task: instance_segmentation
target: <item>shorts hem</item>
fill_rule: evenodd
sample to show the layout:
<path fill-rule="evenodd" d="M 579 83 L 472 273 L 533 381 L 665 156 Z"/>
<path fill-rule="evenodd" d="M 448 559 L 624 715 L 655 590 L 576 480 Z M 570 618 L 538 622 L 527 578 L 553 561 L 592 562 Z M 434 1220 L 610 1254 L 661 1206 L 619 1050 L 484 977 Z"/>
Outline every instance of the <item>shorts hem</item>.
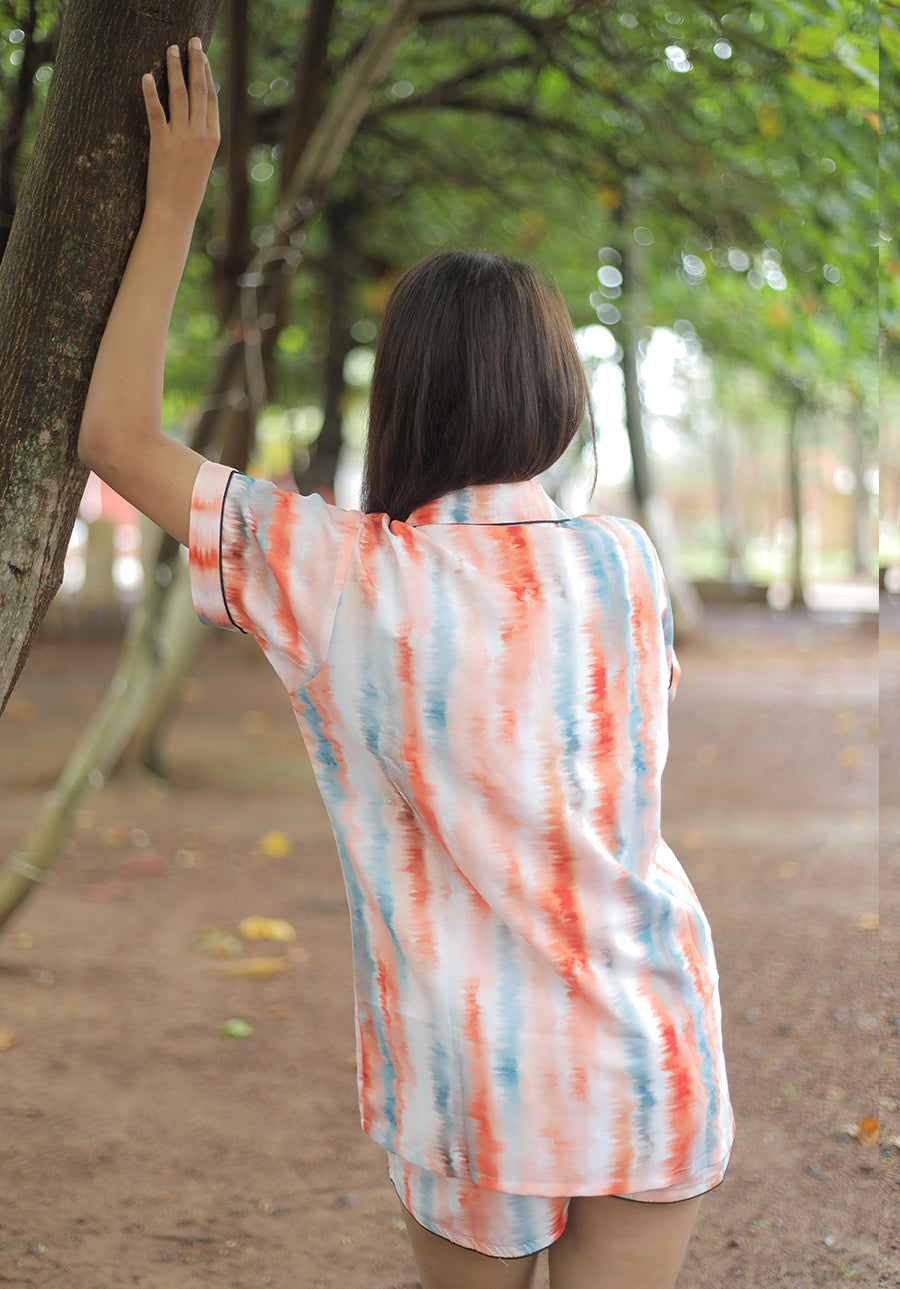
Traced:
<path fill-rule="evenodd" d="M 700 1198 L 717 1189 L 724 1181 L 728 1165 L 728 1160 L 725 1172 L 718 1173 L 718 1180 L 701 1182 L 687 1183 L 681 1186 L 668 1186 L 662 1189 L 617 1194 L 613 1197 L 635 1202 L 660 1204 L 681 1202 L 689 1199 Z"/>
<path fill-rule="evenodd" d="M 398 1199 L 405 1212 L 422 1228 L 458 1247 L 462 1247 L 487 1256 L 505 1260 L 514 1260 L 532 1256 L 545 1250 L 557 1241 L 565 1231 L 565 1216 L 558 1230 L 545 1241 L 543 1237 L 539 1240 L 526 1242 L 524 1247 L 509 1248 L 501 1246 L 480 1244 L 468 1239 L 461 1239 L 458 1232 L 451 1232 L 430 1219 L 424 1221 L 409 1210 L 403 1200 L 396 1185 L 391 1181 Z"/>

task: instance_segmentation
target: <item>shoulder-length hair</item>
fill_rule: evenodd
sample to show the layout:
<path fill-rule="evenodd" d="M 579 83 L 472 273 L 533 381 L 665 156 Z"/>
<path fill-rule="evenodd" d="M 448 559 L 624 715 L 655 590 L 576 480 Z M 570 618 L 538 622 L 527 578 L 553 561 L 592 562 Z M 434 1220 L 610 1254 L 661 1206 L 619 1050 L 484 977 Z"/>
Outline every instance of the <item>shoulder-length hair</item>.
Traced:
<path fill-rule="evenodd" d="M 570 318 L 562 301 L 528 265 L 485 252 L 440 251 L 415 264 L 397 283 L 387 304 L 379 334 L 370 394 L 368 437 L 364 464 L 362 510 L 404 520 L 418 507 L 452 491 L 470 485 L 531 479 L 558 459 L 575 436 L 587 411 L 594 436 L 585 374 L 575 346 Z"/>

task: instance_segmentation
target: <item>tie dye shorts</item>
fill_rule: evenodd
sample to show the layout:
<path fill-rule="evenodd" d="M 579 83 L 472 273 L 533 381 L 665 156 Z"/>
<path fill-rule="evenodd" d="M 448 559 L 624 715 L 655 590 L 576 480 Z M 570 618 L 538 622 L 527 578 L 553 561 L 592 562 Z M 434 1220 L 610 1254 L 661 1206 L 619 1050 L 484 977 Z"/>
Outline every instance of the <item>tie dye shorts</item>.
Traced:
<path fill-rule="evenodd" d="M 524 1257 L 548 1247 L 560 1237 L 565 1229 L 570 1198 L 556 1196 L 512 1195 L 478 1186 L 469 1180 L 439 1175 L 407 1162 L 388 1152 L 390 1178 L 403 1206 L 422 1227 L 456 1244 L 493 1257 L 506 1258 Z M 721 1180 L 709 1178 L 705 1184 L 689 1184 L 615 1197 L 641 1203 L 671 1203 L 698 1196 L 716 1188 Z"/>

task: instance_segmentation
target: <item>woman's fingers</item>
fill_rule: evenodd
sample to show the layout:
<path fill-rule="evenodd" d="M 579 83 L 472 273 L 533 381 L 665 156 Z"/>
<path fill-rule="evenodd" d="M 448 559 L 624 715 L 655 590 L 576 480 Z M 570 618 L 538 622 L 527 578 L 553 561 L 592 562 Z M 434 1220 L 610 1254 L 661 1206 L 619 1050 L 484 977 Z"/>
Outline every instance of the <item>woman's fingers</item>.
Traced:
<path fill-rule="evenodd" d="M 171 45 L 167 51 L 167 70 L 169 90 L 169 119 L 172 124 L 178 125 L 187 123 L 189 110 L 188 103 L 188 93 L 182 69 L 178 45 Z"/>
<path fill-rule="evenodd" d="M 205 127 L 207 116 L 207 82 L 205 68 L 206 60 L 203 54 L 201 40 L 197 37 L 192 37 L 189 43 L 188 54 L 188 66 L 190 89 L 190 120 L 192 125 Z"/>
<path fill-rule="evenodd" d="M 159 98 L 155 81 L 152 73 L 147 73 L 142 78 L 142 86 L 145 108 L 151 133 L 167 124 L 166 115 Z"/>
<path fill-rule="evenodd" d="M 215 133 L 218 138 L 219 122 L 217 95 L 210 65 L 198 37 L 192 37 L 188 47 L 188 79 L 186 84 L 178 46 L 172 45 L 167 50 L 167 69 L 169 92 L 169 112 L 168 119 L 161 103 L 154 77 L 149 72 L 141 79 L 148 121 L 152 129 L 168 123 L 176 128 L 189 125 Z"/>
<path fill-rule="evenodd" d="M 218 136 L 219 132 L 219 117 L 217 95 L 211 69 L 208 58 L 204 57 L 204 71 L 207 93 L 206 126 Z"/>

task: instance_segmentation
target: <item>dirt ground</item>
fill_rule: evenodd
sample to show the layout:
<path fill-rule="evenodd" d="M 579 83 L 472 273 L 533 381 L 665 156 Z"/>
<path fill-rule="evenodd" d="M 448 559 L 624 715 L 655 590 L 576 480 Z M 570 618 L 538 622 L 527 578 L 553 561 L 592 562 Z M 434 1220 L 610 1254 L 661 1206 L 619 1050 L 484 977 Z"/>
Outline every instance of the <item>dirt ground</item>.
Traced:
<path fill-rule="evenodd" d="M 0 1285 L 62 1289 L 201 1289 L 411 1289 L 419 1283 L 380 1151 L 359 1130 L 356 1106 L 348 919 L 331 835 L 280 683 L 246 641 L 220 634 L 211 643 L 167 743 L 170 783 L 133 768 L 90 797 L 55 872 L 0 935 L 0 1182 Z M 882 887 L 879 906 L 879 642 L 876 628 L 748 609 L 714 617 L 708 644 L 683 651 L 684 678 L 672 713 L 672 749 L 666 777 L 665 832 L 703 898 L 717 942 L 738 1142 L 728 1178 L 708 1199 L 678 1286 L 683 1289 L 900 1285 L 900 1087 L 900 944 L 896 879 L 900 849 L 900 615 L 883 617 L 881 633 Z M 37 645 L 0 727 L 0 854 L 15 850 L 115 668 L 116 642 Z M 284 919 L 296 930 L 296 942 L 246 942 L 241 957 L 213 956 L 238 951 L 237 926 L 248 914 Z M 258 978 L 221 974 L 255 956 L 284 958 L 284 971 Z"/>

